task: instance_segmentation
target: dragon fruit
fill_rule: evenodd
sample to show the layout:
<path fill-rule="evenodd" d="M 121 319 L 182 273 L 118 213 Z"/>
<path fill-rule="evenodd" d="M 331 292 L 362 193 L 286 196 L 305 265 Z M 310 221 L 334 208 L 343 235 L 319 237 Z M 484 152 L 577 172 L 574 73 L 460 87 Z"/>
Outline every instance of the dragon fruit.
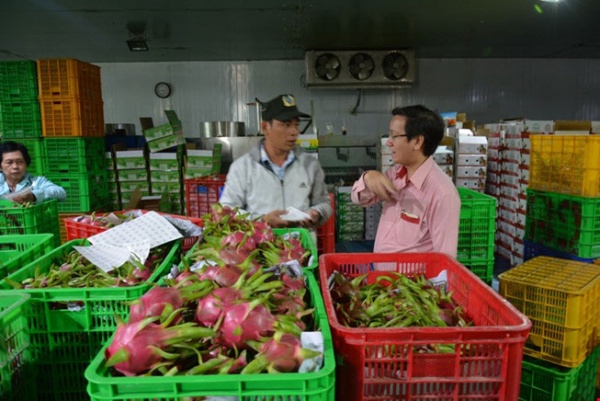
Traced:
<path fill-rule="evenodd" d="M 266 341 L 260 344 L 251 341 L 251 345 L 258 350 L 257 356 L 242 370 L 241 374 L 250 373 L 257 373 L 265 370 L 270 373 L 290 372 L 297 371 L 301 363 L 306 359 L 320 356 L 320 352 L 304 348 L 302 348 L 300 339 L 292 334 L 286 333 L 276 332 L 272 339 Z"/>
<path fill-rule="evenodd" d="M 183 307 L 184 303 L 184 299 L 179 289 L 174 287 L 154 287 L 143 295 L 140 299 L 133 302 L 130 307 L 130 312 L 129 323 L 132 323 L 140 321 L 148 317 L 157 317 L 161 316 L 166 308 L 167 314 L 171 314 L 173 311 Z"/>
<path fill-rule="evenodd" d="M 162 361 L 161 351 L 163 351 L 172 345 L 190 340 L 214 337 L 216 333 L 210 329 L 187 324 L 167 328 L 154 322 L 157 318 L 148 318 L 141 321 L 126 323 L 119 323 L 111 344 L 105 350 L 106 367 L 113 367 L 118 371 L 127 376 L 134 376 L 149 371 L 156 364 Z"/>

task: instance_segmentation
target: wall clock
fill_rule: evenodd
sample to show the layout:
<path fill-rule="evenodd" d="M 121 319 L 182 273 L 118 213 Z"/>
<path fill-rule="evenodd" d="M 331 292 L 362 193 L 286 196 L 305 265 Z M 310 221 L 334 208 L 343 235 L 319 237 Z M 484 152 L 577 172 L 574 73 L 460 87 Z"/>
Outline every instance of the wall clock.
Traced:
<path fill-rule="evenodd" d="M 172 89 L 170 84 L 165 82 L 160 82 L 155 85 L 155 89 L 154 90 L 156 95 L 160 98 L 168 98 L 171 94 Z"/>

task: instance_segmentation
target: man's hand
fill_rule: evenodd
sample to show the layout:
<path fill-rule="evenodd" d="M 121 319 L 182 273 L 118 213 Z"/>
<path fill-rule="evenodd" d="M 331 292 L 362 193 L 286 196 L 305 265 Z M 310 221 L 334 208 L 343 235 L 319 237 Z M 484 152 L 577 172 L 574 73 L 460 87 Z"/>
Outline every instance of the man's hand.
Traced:
<path fill-rule="evenodd" d="M 390 179 L 382 173 L 378 171 L 374 170 L 369 170 L 364 174 L 363 179 L 366 186 L 369 190 L 379 197 L 389 202 L 395 194 L 396 195 L 398 191 L 394 186 Z"/>
<path fill-rule="evenodd" d="M 309 214 L 310 218 L 300 221 L 300 225 L 303 227 L 307 228 L 316 227 L 319 222 L 320 218 L 320 215 L 318 211 L 313 209 L 308 209 L 305 213 Z"/>
<path fill-rule="evenodd" d="M 273 228 L 284 228 L 289 226 L 291 222 L 281 219 L 280 216 L 288 212 L 285 210 L 274 210 L 262 216 L 262 221 L 266 223 Z"/>

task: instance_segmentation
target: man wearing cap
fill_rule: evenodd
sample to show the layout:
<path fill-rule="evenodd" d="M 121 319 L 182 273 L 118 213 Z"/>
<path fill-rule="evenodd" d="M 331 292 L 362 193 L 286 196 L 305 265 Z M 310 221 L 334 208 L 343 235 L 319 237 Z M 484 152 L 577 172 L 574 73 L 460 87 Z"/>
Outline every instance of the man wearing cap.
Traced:
<path fill-rule="evenodd" d="M 332 210 L 327 192 L 324 173 L 317 159 L 304 152 L 296 143 L 299 133 L 299 119 L 311 117 L 299 111 L 293 95 L 285 94 L 261 104 L 262 110 L 261 132 L 265 135 L 258 148 L 253 149 L 233 162 L 228 173 L 224 190 L 219 202 L 224 206 L 237 207 L 250 214 L 250 218 L 259 218 L 273 227 L 301 226 L 310 228 L 324 224 L 332 214 Z M 289 220 L 288 208 L 295 208 L 309 216 L 299 220 L 295 219 Z"/>

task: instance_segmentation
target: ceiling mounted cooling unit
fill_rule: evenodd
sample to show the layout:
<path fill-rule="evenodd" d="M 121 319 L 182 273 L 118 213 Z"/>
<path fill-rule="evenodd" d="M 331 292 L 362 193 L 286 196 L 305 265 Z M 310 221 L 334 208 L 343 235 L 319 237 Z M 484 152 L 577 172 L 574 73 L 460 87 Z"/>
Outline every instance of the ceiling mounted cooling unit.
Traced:
<path fill-rule="evenodd" d="M 365 88 L 394 88 L 411 86 L 415 80 L 415 56 L 413 50 L 378 50 L 374 51 L 366 50 L 344 51 L 328 50 L 314 51 L 307 51 L 305 57 L 307 86 L 312 87 Z"/>

